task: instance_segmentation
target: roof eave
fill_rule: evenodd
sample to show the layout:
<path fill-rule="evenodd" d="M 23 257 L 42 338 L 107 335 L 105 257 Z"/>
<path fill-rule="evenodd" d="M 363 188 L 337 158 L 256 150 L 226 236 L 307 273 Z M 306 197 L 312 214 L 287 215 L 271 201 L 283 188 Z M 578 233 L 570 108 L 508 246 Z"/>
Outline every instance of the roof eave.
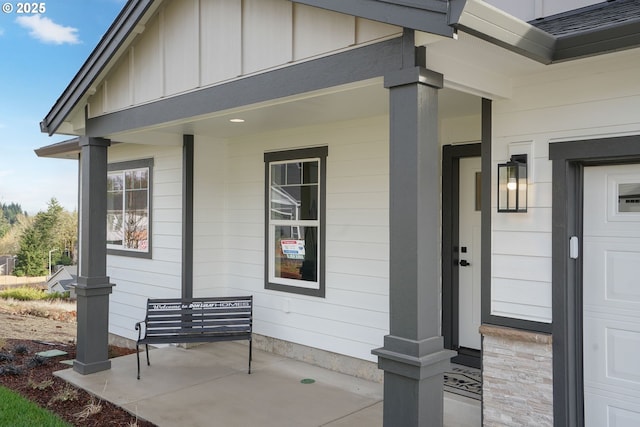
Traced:
<path fill-rule="evenodd" d="M 134 30 L 139 21 L 143 17 L 155 0 L 140 0 L 136 1 L 129 1 L 124 7 L 85 62 L 58 99 L 40 124 L 41 131 L 51 135 L 55 133 L 64 121 L 74 109 L 102 71 L 107 66 L 124 42 Z"/>
<path fill-rule="evenodd" d="M 80 152 L 79 138 L 74 138 L 69 140 L 68 140 L 45 146 L 34 150 L 35 154 L 39 157 L 44 158 L 54 158 L 77 159 Z"/>
<path fill-rule="evenodd" d="M 544 64 L 552 63 L 556 41 L 555 37 L 543 31 L 488 4 L 478 0 L 467 0 L 458 22 L 454 24 L 457 28 L 475 36 Z"/>
<path fill-rule="evenodd" d="M 355 1 L 333 0 L 292 0 L 293 2 L 372 20 L 415 30 L 451 37 L 454 33 L 454 28 L 450 25 L 452 9 L 454 14 L 456 10 L 460 9 L 465 0 L 423 0 L 419 2 L 408 0 L 361 0 Z M 454 4 L 457 6 L 452 8 L 450 4 Z"/>
<path fill-rule="evenodd" d="M 592 56 L 604 53 L 611 52 L 640 47 L 640 19 L 601 29 L 587 32 L 585 32 L 575 35 L 559 37 L 557 41 L 556 48 L 554 53 L 553 62 L 559 62 L 586 57 Z"/>

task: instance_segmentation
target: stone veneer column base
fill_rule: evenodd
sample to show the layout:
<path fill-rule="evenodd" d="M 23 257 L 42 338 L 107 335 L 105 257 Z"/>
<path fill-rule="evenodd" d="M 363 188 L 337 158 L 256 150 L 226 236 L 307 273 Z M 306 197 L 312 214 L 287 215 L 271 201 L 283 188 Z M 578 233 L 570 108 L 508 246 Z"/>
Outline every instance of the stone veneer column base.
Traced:
<path fill-rule="evenodd" d="M 551 335 L 501 327 L 482 325 L 479 330 L 483 337 L 482 359 L 483 367 L 483 426 L 553 426 L 552 339 Z"/>

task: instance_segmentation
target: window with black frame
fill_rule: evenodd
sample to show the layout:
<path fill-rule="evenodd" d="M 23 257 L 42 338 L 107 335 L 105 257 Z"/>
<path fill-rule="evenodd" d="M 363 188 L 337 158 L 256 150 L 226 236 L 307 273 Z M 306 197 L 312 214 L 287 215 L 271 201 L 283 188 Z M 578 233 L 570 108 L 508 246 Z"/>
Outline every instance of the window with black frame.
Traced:
<path fill-rule="evenodd" d="M 107 249 L 110 254 L 124 255 L 142 257 L 151 257 L 151 198 L 153 159 L 148 159 L 109 164 L 107 178 Z"/>
<path fill-rule="evenodd" d="M 325 166 L 327 147 L 322 147 L 265 154 L 265 198 L 267 202 L 265 222 L 266 226 L 265 259 L 266 288 L 283 291 L 324 297 L 324 203 L 326 171 Z"/>

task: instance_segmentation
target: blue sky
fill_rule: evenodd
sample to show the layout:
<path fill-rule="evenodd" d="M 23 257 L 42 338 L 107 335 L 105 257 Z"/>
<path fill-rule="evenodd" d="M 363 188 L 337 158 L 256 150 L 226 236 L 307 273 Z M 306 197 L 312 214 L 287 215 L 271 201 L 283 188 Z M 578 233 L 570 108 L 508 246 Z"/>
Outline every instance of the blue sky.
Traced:
<path fill-rule="evenodd" d="M 94 48 L 124 5 L 126 0 L 52 0 L 36 3 L 44 5 L 45 11 L 41 14 L 18 13 L 19 2 L 11 0 L 0 0 L 2 7 L 0 14 L 0 203 L 18 203 L 31 215 L 46 209 L 47 203 L 54 196 L 67 211 L 77 209 L 77 162 L 70 160 L 37 158 L 34 149 L 71 138 L 63 135 L 50 137 L 39 130 L 39 123 L 45 116 Z"/>

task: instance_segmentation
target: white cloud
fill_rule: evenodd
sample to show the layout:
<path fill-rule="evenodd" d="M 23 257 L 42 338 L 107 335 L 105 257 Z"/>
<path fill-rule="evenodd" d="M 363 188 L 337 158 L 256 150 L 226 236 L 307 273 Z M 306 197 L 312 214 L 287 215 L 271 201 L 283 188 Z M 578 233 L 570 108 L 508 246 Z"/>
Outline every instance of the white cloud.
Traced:
<path fill-rule="evenodd" d="M 20 25 L 30 30 L 29 34 L 33 37 L 45 43 L 59 44 L 63 44 L 67 43 L 72 44 L 76 44 L 80 43 L 77 33 L 78 29 L 71 27 L 67 27 L 57 24 L 50 19 L 37 14 L 27 16 L 21 16 L 16 18 L 16 22 Z"/>

